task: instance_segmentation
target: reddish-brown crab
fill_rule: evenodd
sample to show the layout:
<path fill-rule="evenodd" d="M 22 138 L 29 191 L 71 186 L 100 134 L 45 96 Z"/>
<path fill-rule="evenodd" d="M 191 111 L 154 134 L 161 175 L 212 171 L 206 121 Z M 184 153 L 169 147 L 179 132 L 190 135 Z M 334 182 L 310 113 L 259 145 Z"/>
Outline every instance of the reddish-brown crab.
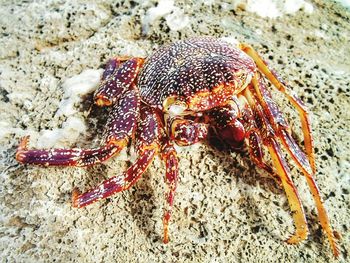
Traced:
<path fill-rule="evenodd" d="M 286 242 L 294 244 L 306 239 L 308 230 L 304 212 L 295 187 L 290 176 L 290 170 L 282 153 L 280 143 L 283 145 L 305 176 L 316 204 L 321 225 L 327 236 L 335 256 L 340 255 L 336 240 L 337 233 L 332 231 L 319 191 L 313 177 L 315 171 L 314 150 L 307 110 L 302 102 L 250 46 L 241 44 L 236 48 L 225 42 L 212 38 L 194 38 L 162 47 L 148 58 L 114 59 L 110 60 L 103 74 L 100 87 L 95 95 L 95 103 L 99 106 L 112 106 L 101 147 L 92 149 L 67 149 L 27 150 L 28 136 L 22 140 L 16 154 L 16 159 L 23 164 L 78 166 L 87 166 L 104 161 L 116 154 L 127 145 L 130 139 L 134 139 L 138 157 L 134 164 L 121 175 L 110 178 L 95 188 L 82 194 L 73 190 L 73 207 L 82 207 L 130 188 L 140 177 L 154 158 L 155 154 L 160 153 L 166 164 L 166 183 L 169 189 L 164 217 L 164 242 L 168 243 L 168 224 L 171 215 L 178 175 L 178 162 L 173 142 L 182 145 L 190 145 L 205 139 L 215 140 L 219 144 L 234 148 L 240 147 L 243 141 L 247 142 L 252 160 L 261 168 L 272 174 L 276 174 L 285 190 L 292 211 L 296 231 Z M 285 95 L 298 111 L 301 119 L 306 155 L 292 138 L 289 126 L 267 89 L 262 74 L 281 92 Z M 271 154 L 273 168 L 264 160 L 263 147 Z"/>

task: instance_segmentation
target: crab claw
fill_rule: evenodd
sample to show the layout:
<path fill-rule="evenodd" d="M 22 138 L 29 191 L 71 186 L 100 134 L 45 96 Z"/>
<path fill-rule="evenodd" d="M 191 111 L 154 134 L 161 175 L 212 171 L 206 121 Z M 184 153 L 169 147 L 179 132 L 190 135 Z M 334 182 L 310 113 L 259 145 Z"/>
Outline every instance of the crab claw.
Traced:
<path fill-rule="evenodd" d="M 72 202 L 72 206 L 75 208 L 78 208 L 79 206 L 79 204 L 78 199 L 80 194 L 81 196 L 81 193 L 77 187 L 75 187 L 72 192 L 72 196 L 71 198 Z"/>

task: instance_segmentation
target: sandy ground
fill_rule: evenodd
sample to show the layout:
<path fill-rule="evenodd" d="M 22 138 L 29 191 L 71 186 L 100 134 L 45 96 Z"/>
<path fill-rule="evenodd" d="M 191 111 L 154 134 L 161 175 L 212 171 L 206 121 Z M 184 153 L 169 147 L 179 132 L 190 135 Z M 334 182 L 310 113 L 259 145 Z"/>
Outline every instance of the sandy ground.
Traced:
<path fill-rule="evenodd" d="M 98 5 L 92 1 L 44 1 L 33 3 L 22 1 L 2 1 L 0 8 L 0 109 L 0 201 L 0 262 L 334 262 L 328 242 L 319 225 L 313 201 L 304 179 L 294 167 L 292 172 L 304 206 L 310 230 L 309 239 L 293 247 L 283 242 L 294 230 L 287 200 L 283 190 L 271 179 L 251 162 L 246 150 L 241 153 L 222 154 L 205 145 L 198 145 L 180 150 L 180 178 L 170 230 L 171 242 L 167 245 L 162 244 L 162 217 L 164 201 L 164 166 L 158 157 L 134 188 L 83 209 L 72 209 L 70 202 L 72 189 L 76 187 L 85 190 L 126 169 L 132 158 L 127 152 L 105 163 L 89 168 L 43 168 L 20 165 L 13 159 L 20 137 L 31 134 L 31 148 L 50 145 L 54 147 L 86 147 L 97 145 L 108 110 L 91 107 L 92 92 L 82 97 L 72 93 L 68 88 L 71 78 L 90 68 L 92 73 L 79 77 L 90 85 L 108 58 L 116 55 L 146 56 L 162 44 L 197 35 L 206 35 L 236 39 L 253 45 L 290 84 L 307 105 L 311 113 L 318 171 L 316 178 L 333 227 L 342 233 L 340 262 L 349 262 L 350 162 L 349 154 L 350 104 L 350 11 L 340 4 L 329 1 L 311 1 L 292 12 L 284 5 L 275 10 L 271 6 L 263 8 L 272 18 L 263 13 L 256 14 L 252 1 L 161 1 L 157 7 L 156 1 L 101 1 Z M 299 119 L 282 95 L 277 94 L 276 98 L 295 131 L 297 139 L 302 142 Z M 72 108 L 61 111 L 67 101 Z"/>

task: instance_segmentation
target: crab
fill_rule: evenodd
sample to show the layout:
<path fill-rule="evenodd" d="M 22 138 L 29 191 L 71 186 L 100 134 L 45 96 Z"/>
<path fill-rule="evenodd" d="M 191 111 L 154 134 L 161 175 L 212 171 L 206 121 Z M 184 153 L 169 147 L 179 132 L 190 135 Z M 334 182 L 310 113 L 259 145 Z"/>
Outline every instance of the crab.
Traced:
<path fill-rule="evenodd" d="M 96 187 L 82 194 L 78 189 L 73 189 L 72 200 L 73 206 L 81 208 L 117 193 L 128 189 L 135 184 L 151 163 L 156 154 L 160 154 L 166 168 L 165 182 L 167 186 L 166 205 L 163 219 L 164 243 L 169 241 L 168 227 L 171 216 L 178 179 L 178 159 L 174 144 L 185 146 L 208 140 L 219 148 L 238 149 L 246 143 L 252 161 L 259 167 L 276 178 L 284 188 L 292 213 L 295 229 L 294 233 L 285 241 L 290 244 L 296 244 L 306 239 L 308 235 L 308 228 L 303 208 L 296 188 L 291 178 L 291 171 L 282 151 L 283 147 L 305 177 L 315 202 L 321 227 L 326 234 L 335 258 L 339 256 L 337 241 L 339 233 L 332 230 L 319 190 L 314 179 L 316 170 L 313 139 L 311 132 L 309 115 L 306 106 L 288 86 L 251 46 L 244 44 L 232 45 L 222 40 L 209 37 L 198 37 L 172 43 L 160 48 L 147 58 L 136 57 L 132 58 L 117 57 L 108 61 L 102 76 L 100 85 L 94 96 L 95 105 L 111 107 L 100 147 L 88 149 L 28 149 L 29 136 L 22 138 L 16 153 L 16 160 L 23 164 L 50 166 L 89 166 L 106 161 L 133 142 L 138 156 L 134 163 L 123 174 L 109 178 Z M 267 84 L 267 80 L 280 92 L 284 94 L 299 113 L 304 140 L 305 154 L 292 136 L 290 126 L 272 97 Z M 270 154 L 270 159 L 266 158 L 266 153 Z"/>

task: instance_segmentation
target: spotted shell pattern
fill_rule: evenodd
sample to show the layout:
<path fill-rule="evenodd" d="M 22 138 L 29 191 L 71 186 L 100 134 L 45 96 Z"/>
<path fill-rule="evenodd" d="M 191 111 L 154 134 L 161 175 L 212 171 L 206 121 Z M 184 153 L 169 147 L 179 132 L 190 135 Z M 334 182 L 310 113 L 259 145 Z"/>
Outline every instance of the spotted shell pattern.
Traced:
<path fill-rule="evenodd" d="M 204 91 L 210 91 L 214 88 L 220 85 L 234 85 L 237 89 L 243 85 L 248 75 L 252 75 L 256 68 L 255 64 L 251 58 L 239 49 L 230 44 L 220 40 L 208 37 L 194 38 L 174 43 L 160 48 L 147 59 L 139 75 L 138 82 L 138 86 L 142 100 L 148 105 L 162 108 L 164 100 L 171 96 L 177 96 L 180 100 L 184 100 Z"/>

